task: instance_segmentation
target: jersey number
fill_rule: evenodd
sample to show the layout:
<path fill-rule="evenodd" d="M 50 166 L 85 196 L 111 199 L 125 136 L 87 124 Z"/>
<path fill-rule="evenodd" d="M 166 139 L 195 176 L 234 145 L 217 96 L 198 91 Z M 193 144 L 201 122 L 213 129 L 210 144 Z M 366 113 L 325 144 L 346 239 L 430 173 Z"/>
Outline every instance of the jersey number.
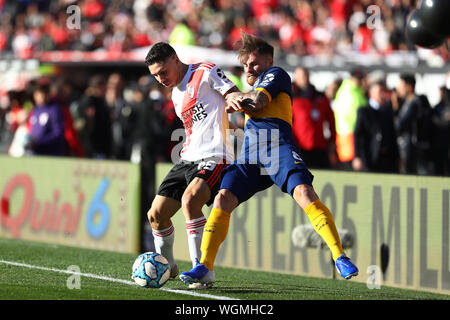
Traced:
<path fill-rule="evenodd" d="M 214 170 L 214 169 L 217 164 L 215 161 L 210 160 L 210 161 L 205 162 L 205 161 L 200 162 L 198 166 L 198 170 L 202 170 L 203 169 L 211 171 Z"/>

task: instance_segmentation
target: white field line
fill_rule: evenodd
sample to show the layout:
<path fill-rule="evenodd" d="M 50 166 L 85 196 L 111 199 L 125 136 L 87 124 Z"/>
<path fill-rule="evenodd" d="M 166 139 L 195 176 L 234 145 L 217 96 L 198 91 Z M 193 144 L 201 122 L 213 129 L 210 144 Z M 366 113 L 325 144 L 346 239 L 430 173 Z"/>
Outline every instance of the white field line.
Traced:
<path fill-rule="evenodd" d="M 86 273 L 82 273 L 66 270 L 45 267 L 33 265 L 17 262 L 12 261 L 0 260 L 0 263 L 21 267 L 41 270 L 67 274 L 75 275 L 107 281 L 129 285 L 136 286 L 138 285 L 135 282 L 126 280 L 113 278 L 94 274 Z M 206 298 L 218 300 L 240 300 L 238 299 L 232 298 L 224 296 L 219 296 L 208 294 L 204 294 L 186 290 L 182 290 L 166 288 L 163 287 L 158 290 L 160 290 L 174 293 Z"/>

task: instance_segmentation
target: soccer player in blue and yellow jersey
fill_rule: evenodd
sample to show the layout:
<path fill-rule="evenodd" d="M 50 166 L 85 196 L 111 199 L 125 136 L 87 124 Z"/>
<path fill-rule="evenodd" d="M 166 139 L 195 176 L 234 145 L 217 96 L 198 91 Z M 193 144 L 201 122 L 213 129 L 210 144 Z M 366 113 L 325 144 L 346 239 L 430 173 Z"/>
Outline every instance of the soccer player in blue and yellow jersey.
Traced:
<path fill-rule="evenodd" d="M 202 283 L 211 284 L 216 280 L 213 269 L 215 259 L 221 243 L 225 240 L 228 230 L 231 213 L 239 204 L 247 200 L 254 194 L 276 184 L 284 193 L 289 193 L 308 216 L 315 229 L 324 240 L 330 249 L 337 268 L 343 278 L 348 279 L 358 274 L 358 269 L 344 253 L 333 217 L 329 210 L 320 200 L 312 186 L 313 176 L 302 161 L 293 139 L 292 120 L 291 79 L 287 72 L 279 67 L 273 66 L 273 47 L 261 38 L 242 33 L 242 40 L 239 52 L 239 59 L 245 70 L 247 81 L 253 87 L 249 93 L 234 92 L 227 96 L 227 112 L 244 111 L 246 116 L 246 122 L 244 130 L 244 141 L 240 158 L 231 164 L 224 170 L 220 190 L 215 198 L 213 208 L 205 226 L 201 247 L 201 259 L 192 270 L 180 274 L 180 279 L 185 283 Z"/>

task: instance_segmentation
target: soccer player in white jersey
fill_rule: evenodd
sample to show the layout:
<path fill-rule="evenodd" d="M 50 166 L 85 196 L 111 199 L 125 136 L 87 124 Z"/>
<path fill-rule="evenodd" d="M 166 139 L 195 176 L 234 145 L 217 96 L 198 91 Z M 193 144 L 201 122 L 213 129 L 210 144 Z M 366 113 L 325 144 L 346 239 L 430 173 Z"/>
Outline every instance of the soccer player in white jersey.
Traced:
<path fill-rule="evenodd" d="M 177 116 L 182 120 L 185 128 L 186 139 L 180 154 L 180 159 L 173 167 L 161 184 L 148 212 L 148 218 L 151 225 L 154 238 L 155 250 L 167 258 L 171 268 L 171 277 L 175 278 L 178 273 L 178 267 L 173 256 L 174 228 L 171 218 L 181 207 L 185 217 L 189 249 L 193 267 L 199 259 L 201 254 L 200 248 L 203 231 L 206 220 L 202 212 L 202 207 L 206 204 L 210 205 L 218 191 L 222 171 L 233 158 L 233 150 L 230 139 L 226 136 L 229 126 L 228 117 L 225 111 L 226 102 L 225 98 L 229 93 L 238 91 L 234 83 L 227 78 L 221 69 L 211 63 L 186 64 L 181 62 L 172 46 L 162 41 L 152 46 L 145 60 L 149 70 L 159 83 L 172 89 L 172 99 Z"/>

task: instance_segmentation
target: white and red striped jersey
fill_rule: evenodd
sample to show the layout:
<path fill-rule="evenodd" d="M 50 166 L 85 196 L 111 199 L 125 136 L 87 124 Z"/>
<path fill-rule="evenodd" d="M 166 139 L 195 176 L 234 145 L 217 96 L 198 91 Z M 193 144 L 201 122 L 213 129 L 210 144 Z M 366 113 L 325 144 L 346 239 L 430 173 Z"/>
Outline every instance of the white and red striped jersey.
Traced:
<path fill-rule="evenodd" d="M 222 70 L 212 63 L 189 64 L 188 70 L 181 83 L 172 89 L 172 98 L 177 116 L 183 121 L 186 135 L 186 139 L 180 154 L 182 160 L 189 161 L 196 161 L 211 157 L 218 157 L 226 159 L 227 161 L 233 161 L 233 150 L 230 138 L 227 133 L 229 127 L 228 116 L 225 110 L 226 103 L 223 95 L 234 86 L 234 83 L 227 78 Z"/>

